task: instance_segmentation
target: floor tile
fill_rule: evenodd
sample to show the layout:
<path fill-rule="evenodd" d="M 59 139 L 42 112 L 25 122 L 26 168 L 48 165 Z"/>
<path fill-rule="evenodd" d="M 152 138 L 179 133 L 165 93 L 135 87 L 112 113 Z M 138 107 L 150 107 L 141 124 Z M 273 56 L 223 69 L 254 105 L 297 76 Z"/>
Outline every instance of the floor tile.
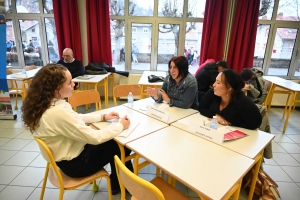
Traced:
<path fill-rule="evenodd" d="M 278 165 L 274 159 L 264 159 L 264 164 L 262 165 L 273 165 L 277 166 Z"/>
<path fill-rule="evenodd" d="M 293 157 L 300 163 L 300 154 L 289 154 Z"/>
<path fill-rule="evenodd" d="M 0 138 L 0 148 L 4 145 L 8 143 L 11 139 L 7 138 Z"/>
<path fill-rule="evenodd" d="M 274 137 L 273 141 L 280 142 L 294 143 L 296 141 L 294 141 L 289 137 L 288 136 L 281 133 L 279 134 L 273 134 L 275 135 L 275 139 Z M 295 135 L 288 135 L 291 136 L 297 136 Z"/>
<path fill-rule="evenodd" d="M 39 152 L 40 154 L 40 150 L 38 145 L 36 141 L 35 140 L 31 140 L 25 147 L 20 150 L 23 151 L 28 151 Z"/>
<path fill-rule="evenodd" d="M 19 151 L 12 151 L 4 150 L 0 150 L 0 164 L 3 164 L 5 162 L 18 152 Z"/>
<path fill-rule="evenodd" d="M 27 187 L 11 186 L 7 186 L 4 190 L 0 192 L 0 199 L 5 200 L 22 200 L 27 199 L 28 196 L 33 192 L 35 188 L 33 187 Z"/>
<path fill-rule="evenodd" d="M 276 182 L 278 181 L 293 182 L 293 180 L 287 175 L 283 169 L 279 166 L 264 165 L 264 171 L 266 171 L 269 176 Z"/>
<path fill-rule="evenodd" d="M 300 182 L 300 167 L 285 166 L 281 166 L 281 167 L 291 178 L 294 182 Z"/>
<path fill-rule="evenodd" d="M 7 128 L 22 129 L 24 130 L 24 128 L 21 121 L 13 120 L 6 120 L 5 123 L 1 123 L 1 128 L 5 128 L 3 129 Z"/>
<path fill-rule="evenodd" d="M 296 143 L 300 143 L 300 134 L 298 135 L 288 135 L 287 137 L 291 139 L 292 141 Z"/>
<path fill-rule="evenodd" d="M 26 186 L 30 186 L 37 187 L 41 182 L 43 179 L 45 170 L 46 169 L 42 168 L 27 167 L 9 184 L 11 185 Z"/>
<path fill-rule="evenodd" d="M 25 130 L 19 129 L 13 129 L 9 128 L 11 129 L 5 129 L 0 132 L 0 137 L 7 138 L 14 138 L 16 137 L 24 131 Z"/>
<path fill-rule="evenodd" d="M 92 191 L 88 191 L 72 190 L 67 190 L 66 192 L 65 190 L 64 196 L 64 200 L 67 199 L 80 199 L 89 200 L 93 200 L 95 193 Z"/>
<path fill-rule="evenodd" d="M 19 152 L 17 153 L 4 163 L 4 165 L 9 165 L 22 166 L 26 166 L 34 160 L 34 159 L 40 154 L 36 152 Z"/>
<path fill-rule="evenodd" d="M 281 197 L 281 200 L 299 200 L 300 194 L 300 188 L 296 185 L 298 184 L 293 183 L 281 182 L 277 182 L 278 186 L 279 193 Z"/>
<path fill-rule="evenodd" d="M 31 132 L 27 130 L 24 131 L 17 136 L 16 138 L 23 139 L 34 139 Z"/>
<path fill-rule="evenodd" d="M 280 165 L 285 166 L 300 166 L 300 163 L 295 160 L 292 156 L 286 153 L 273 153 L 273 158 L 276 162 L 277 163 Z"/>
<path fill-rule="evenodd" d="M 41 154 L 35 158 L 29 165 L 28 163 L 28 166 L 35 167 L 40 167 L 45 168 L 47 163 L 45 159 L 43 158 Z"/>
<path fill-rule="evenodd" d="M 24 170 L 24 167 L 14 166 L 2 166 L 4 165 L 0 166 L 0 184 L 8 184 L 17 176 L 18 176 L 19 173 L 23 170 Z"/>
<path fill-rule="evenodd" d="M 282 147 L 289 153 L 300 153 L 300 146 L 298 144 L 284 143 L 277 143 Z"/>
<path fill-rule="evenodd" d="M 287 153 L 285 149 L 281 147 L 278 143 L 272 143 L 272 152 L 275 153 Z"/>
<path fill-rule="evenodd" d="M 47 188 L 46 187 L 43 200 L 51 200 L 58 199 L 59 193 L 59 189 L 55 189 Z M 27 200 L 36 200 L 40 198 L 41 188 L 36 188 L 33 192 L 28 198 Z M 63 199 L 66 200 L 68 199 Z"/>
<path fill-rule="evenodd" d="M 14 139 L 1 146 L 0 149 L 11 150 L 20 150 L 24 147 L 29 143 L 32 141 L 30 140 L 18 139 Z"/>
<path fill-rule="evenodd" d="M 0 193 L 4 188 L 8 185 L 0 185 Z"/>

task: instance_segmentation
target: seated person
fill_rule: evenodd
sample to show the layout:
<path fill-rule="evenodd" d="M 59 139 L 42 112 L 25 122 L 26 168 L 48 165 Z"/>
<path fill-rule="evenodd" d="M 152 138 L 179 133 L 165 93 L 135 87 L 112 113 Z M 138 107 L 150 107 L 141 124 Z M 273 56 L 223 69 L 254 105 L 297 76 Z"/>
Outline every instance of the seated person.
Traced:
<path fill-rule="evenodd" d="M 200 70 L 196 76 L 198 89 L 198 99 L 199 103 L 200 101 L 206 92 L 210 89 L 212 84 L 214 83 L 219 72 L 223 71 L 223 70 L 228 68 L 228 65 L 226 61 L 217 61 L 219 62 L 214 63 L 216 62 L 209 63 Z"/>
<path fill-rule="evenodd" d="M 244 83 L 240 75 L 236 71 L 229 69 L 225 69 L 224 71 L 220 72 L 216 79 L 215 83 L 213 85 L 213 89 L 210 89 L 204 96 L 200 102 L 198 109 L 201 114 L 211 119 L 213 116 L 217 116 L 217 120 L 219 124 L 225 125 L 229 125 L 236 126 L 248 129 L 255 129 L 259 128 L 262 122 L 262 118 L 258 108 L 252 100 L 245 96 L 242 90 Z"/>
<path fill-rule="evenodd" d="M 256 69 L 244 68 L 241 73 L 241 76 L 243 80 L 245 83 L 245 88 L 250 91 L 247 91 L 247 97 L 248 97 L 254 101 L 254 103 L 260 104 L 264 103 L 264 101 L 267 95 L 267 90 L 266 88 L 264 79 L 262 78 L 263 72 L 260 71 Z"/>
<path fill-rule="evenodd" d="M 60 64 L 64 66 L 68 69 L 72 76 L 72 79 L 77 77 L 80 76 L 84 75 L 85 73 L 83 65 L 81 61 L 77 60 L 73 57 L 73 53 L 72 49 L 68 48 L 65 48 L 63 51 L 63 60 L 60 60 L 56 63 L 59 64 Z M 75 83 L 75 90 L 77 87 L 78 83 Z"/>
<path fill-rule="evenodd" d="M 145 92 L 152 97 L 155 101 L 159 103 L 163 101 L 167 102 L 171 106 L 182 108 L 191 108 L 197 109 L 197 105 L 198 103 L 195 97 L 197 92 L 197 85 L 195 77 L 188 72 L 188 63 L 187 59 L 183 56 L 175 56 L 168 62 L 169 70 L 168 69 L 169 75 L 164 79 L 161 91 L 156 88 L 148 88 Z"/>
<path fill-rule="evenodd" d="M 74 85 L 71 75 L 67 68 L 61 65 L 53 64 L 49 64 L 41 68 L 33 78 L 27 96 L 22 105 L 23 120 L 25 127 L 29 129 L 33 136 L 42 139 L 50 149 L 59 168 L 67 175 L 71 177 L 84 177 L 95 173 L 109 163 L 111 168 L 111 174 L 110 174 L 112 193 L 116 194 L 120 192 L 120 188 L 116 172 L 114 161 L 114 155 L 120 156 L 120 150 L 118 144 L 112 139 L 121 133 L 123 129 L 127 129 L 131 123 L 125 116 L 117 123 L 104 129 L 96 130 L 85 124 L 89 123 L 119 118 L 119 114 L 115 112 L 107 114 L 79 114 L 71 109 L 71 105 L 63 99 L 71 96 Z M 127 161 L 126 166 L 131 170 L 133 170 L 131 161 Z M 130 150 L 125 147 L 125 156 L 130 155 Z"/>

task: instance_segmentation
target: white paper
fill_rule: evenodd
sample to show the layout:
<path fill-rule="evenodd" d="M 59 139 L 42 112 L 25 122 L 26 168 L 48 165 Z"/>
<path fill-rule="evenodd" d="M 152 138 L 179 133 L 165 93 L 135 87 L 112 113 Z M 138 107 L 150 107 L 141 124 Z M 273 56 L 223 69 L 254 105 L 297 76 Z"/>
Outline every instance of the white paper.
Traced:
<path fill-rule="evenodd" d="M 147 109 L 147 115 L 151 116 L 162 121 L 167 122 L 169 121 L 169 117 L 170 113 L 164 111 L 159 109 L 156 107 L 151 106 L 149 105 Z"/>
<path fill-rule="evenodd" d="M 136 122 L 131 122 L 129 128 L 122 131 L 117 137 L 128 137 L 139 124 L 139 122 L 134 121 Z"/>

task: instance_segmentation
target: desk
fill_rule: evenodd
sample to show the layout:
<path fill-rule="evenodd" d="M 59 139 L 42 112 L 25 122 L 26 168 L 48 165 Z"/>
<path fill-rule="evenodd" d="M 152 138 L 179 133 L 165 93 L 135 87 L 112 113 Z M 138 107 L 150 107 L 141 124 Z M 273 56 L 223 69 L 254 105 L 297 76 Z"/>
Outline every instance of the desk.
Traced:
<path fill-rule="evenodd" d="M 94 88 L 97 92 L 98 90 L 98 84 L 103 81 L 104 90 L 105 106 L 107 109 L 108 107 L 108 77 L 109 77 L 111 73 L 109 71 L 109 73 L 101 75 L 92 75 L 95 77 L 88 79 L 81 79 L 77 78 L 71 79 L 74 81 L 72 82 L 83 83 L 88 83 L 94 85 Z"/>
<path fill-rule="evenodd" d="M 258 130 L 250 130 L 238 127 L 235 128 L 242 131 L 248 134 L 249 136 L 238 139 L 230 141 L 223 142 L 220 146 L 224 147 L 254 160 L 255 162 L 255 169 L 254 176 L 250 190 L 248 198 L 249 200 L 253 198 L 252 197 L 258 172 L 261 164 L 264 150 L 268 144 L 272 141 L 275 136 L 271 134 Z M 204 116 L 199 114 L 195 114 L 190 116 L 171 124 L 173 126 L 179 128 L 183 130 L 188 131 L 188 127 L 189 121 L 197 121 L 201 123 L 208 118 Z M 191 134 L 197 135 L 195 132 Z"/>
<path fill-rule="evenodd" d="M 164 82 L 160 82 L 152 83 L 148 82 L 148 76 L 150 75 L 154 75 L 159 76 L 166 77 L 166 72 L 160 71 L 144 71 L 138 83 L 141 87 L 142 89 L 142 95 L 143 97 L 147 97 L 147 94 L 143 92 L 148 88 L 146 87 L 151 87 L 158 86 L 158 88 L 162 88 L 161 87 L 163 83 Z"/>
<path fill-rule="evenodd" d="M 172 176 L 195 191 L 203 199 L 227 199 L 234 193 L 234 199 L 238 199 L 240 188 L 242 178 L 254 164 L 254 160 L 241 155 L 235 152 L 201 138 L 172 126 L 168 127 L 128 143 L 126 146 L 144 158 L 170 174 Z"/>
<path fill-rule="evenodd" d="M 274 89 L 277 87 L 281 88 L 288 91 L 289 91 L 291 95 L 291 98 L 289 98 L 290 96 L 288 96 L 286 103 L 286 106 L 283 115 L 283 119 L 285 115 L 288 106 L 288 109 L 287 114 L 282 133 L 285 133 L 287 126 L 290 114 L 293 106 L 298 102 L 300 102 L 300 100 L 299 100 L 295 98 L 300 91 L 300 84 L 294 82 L 289 80 L 284 79 L 277 77 L 263 76 L 264 79 L 269 81 L 272 82 L 272 85 L 269 91 L 268 99 L 266 100 L 268 108 L 268 112 L 270 109 L 270 104 L 271 106 L 272 98 L 274 93 L 278 92 L 279 91 Z"/>
<path fill-rule="evenodd" d="M 23 93 L 22 98 L 24 100 L 27 94 L 26 83 L 28 84 L 28 88 L 30 86 L 30 82 L 31 80 L 35 75 L 41 68 L 36 68 L 38 69 L 34 69 L 32 70 L 26 71 L 27 77 L 23 78 L 17 77 L 12 77 L 16 74 L 22 74 L 22 72 L 17 73 L 13 74 L 7 75 L 7 80 L 23 81 L 22 82 L 22 88 L 19 89 L 21 89 Z"/>
<path fill-rule="evenodd" d="M 170 113 L 169 117 L 168 124 L 170 124 L 178 120 L 186 117 L 193 114 L 198 113 L 198 111 L 193 109 L 184 109 L 176 107 L 171 107 L 167 106 L 164 110 L 166 112 Z M 157 108 L 163 104 L 166 104 L 164 103 L 157 103 L 150 97 L 148 98 L 136 101 L 133 102 L 133 107 L 132 109 L 147 115 L 146 109 L 147 111 L 147 105 L 149 105 L 153 106 Z M 127 103 L 122 105 L 127 106 L 128 106 Z"/>

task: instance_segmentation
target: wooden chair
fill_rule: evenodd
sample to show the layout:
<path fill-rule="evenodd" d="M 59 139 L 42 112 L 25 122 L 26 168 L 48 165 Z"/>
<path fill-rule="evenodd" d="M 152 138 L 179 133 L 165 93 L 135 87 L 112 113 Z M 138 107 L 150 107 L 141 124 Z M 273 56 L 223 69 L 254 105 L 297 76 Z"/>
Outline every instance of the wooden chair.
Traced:
<path fill-rule="evenodd" d="M 23 92 L 22 88 L 19 88 L 16 80 L 9 80 L 10 86 L 8 89 L 9 90 L 9 94 L 14 96 L 16 99 L 16 104 L 14 108 L 16 110 L 18 110 L 18 95 L 21 95 L 22 99 L 23 97 Z M 12 74 L 12 70 L 8 69 L 5 71 L 7 71 L 7 75 L 8 75 Z"/>
<path fill-rule="evenodd" d="M 71 97 L 69 97 L 68 101 L 74 109 L 74 111 L 78 112 L 77 111 L 77 106 L 84 105 L 86 105 L 86 109 L 88 109 L 88 105 L 92 103 L 95 103 L 96 107 L 96 110 L 102 109 L 101 102 L 101 100 L 99 92 L 95 90 L 83 90 L 79 91 L 75 90 L 74 89 L 73 94 Z"/>
<path fill-rule="evenodd" d="M 93 191 L 96 192 L 98 191 L 98 185 L 96 184 L 96 180 L 100 178 L 106 178 L 108 187 L 108 192 L 109 200 L 112 200 L 111 185 L 109 176 L 108 172 L 104 169 L 99 170 L 99 171 L 92 175 L 86 177 L 80 178 L 73 178 L 66 175 L 58 168 L 55 161 L 51 151 L 44 142 L 40 139 L 35 137 L 35 139 L 38 143 L 41 153 L 43 157 L 47 162 L 42 188 L 40 196 L 40 200 L 44 199 L 43 198 L 47 180 L 47 177 L 52 184 L 60 189 L 59 198 L 57 199 L 62 200 L 63 198 L 64 190 L 72 190 L 86 184 L 93 182 Z"/>
<path fill-rule="evenodd" d="M 119 97 L 127 97 L 130 91 L 131 93 L 132 91 L 133 96 L 140 96 L 141 99 L 141 93 L 142 95 L 141 87 L 137 84 L 130 84 L 126 85 L 118 85 L 114 87 L 113 91 L 113 95 L 114 105 L 117 106 L 117 103 L 116 98 Z"/>
<path fill-rule="evenodd" d="M 150 182 L 143 179 L 139 177 L 130 171 L 121 161 L 116 155 L 114 158 L 118 178 L 121 188 L 122 198 L 126 197 L 124 196 L 125 191 L 124 186 L 132 196 L 131 200 L 142 200 L 140 199 L 147 200 L 187 200 L 189 199 L 161 178 L 157 177 L 150 181 Z M 126 200 L 122 199 L 120 200 Z"/>

